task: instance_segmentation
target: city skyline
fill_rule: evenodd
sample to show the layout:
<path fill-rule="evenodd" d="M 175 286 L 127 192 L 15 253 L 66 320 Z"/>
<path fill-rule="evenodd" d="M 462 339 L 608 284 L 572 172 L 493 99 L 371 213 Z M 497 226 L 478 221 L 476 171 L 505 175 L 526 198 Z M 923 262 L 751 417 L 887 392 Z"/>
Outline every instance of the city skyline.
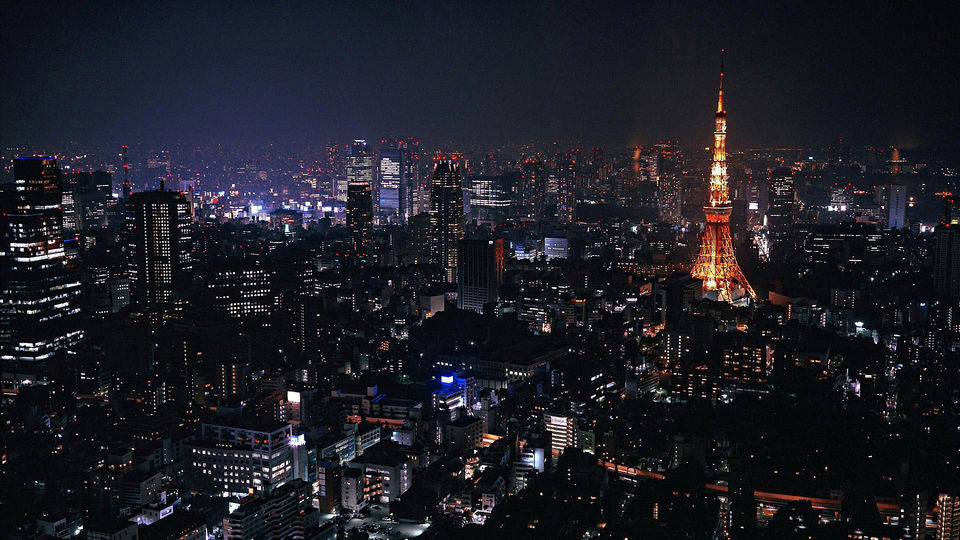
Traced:
<path fill-rule="evenodd" d="M 702 540 L 960 540 L 960 154 L 952 21 L 925 5 L 636 3 L 201 3 L 147 5 L 4 4 L 0 55 L 9 74 L 0 92 L 0 537 L 15 540 L 482 540 L 667 539 Z"/>

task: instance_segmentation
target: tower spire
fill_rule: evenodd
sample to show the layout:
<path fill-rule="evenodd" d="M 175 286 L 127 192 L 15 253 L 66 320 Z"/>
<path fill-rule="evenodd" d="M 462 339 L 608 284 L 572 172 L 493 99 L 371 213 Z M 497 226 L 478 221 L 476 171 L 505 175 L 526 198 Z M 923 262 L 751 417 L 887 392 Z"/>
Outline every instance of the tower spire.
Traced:
<path fill-rule="evenodd" d="M 721 49 L 721 61 L 720 78 L 719 95 L 718 100 L 717 113 L 721 113 L 724 112 L 723 95 L 724 68 L 724 57 L 725 49 Z"/>

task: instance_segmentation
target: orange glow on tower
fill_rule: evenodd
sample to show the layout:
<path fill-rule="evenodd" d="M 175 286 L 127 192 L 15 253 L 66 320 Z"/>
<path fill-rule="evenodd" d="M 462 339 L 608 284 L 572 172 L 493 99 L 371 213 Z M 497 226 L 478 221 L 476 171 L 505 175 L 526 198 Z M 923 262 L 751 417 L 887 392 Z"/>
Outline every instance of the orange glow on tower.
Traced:
<path fill-rule="evenodd" d="M 723 63 L 721 62 L 720 86 L 715 124 L 715 139 L 707 205 L 704 207 L 706 226 L 702 240 L 700 252 L 691 272 L 692 276 L 703 281 L 704 292 L 717 291 L 717 300 L 735 303 L 749 298 L 756 298 L 756 294 L 745 277 L 736 259 L 729 228 L 729 222 L 732 209 L 729 196 L 725 143 L 726 135 L 726 114 L 723 101 Z"/>

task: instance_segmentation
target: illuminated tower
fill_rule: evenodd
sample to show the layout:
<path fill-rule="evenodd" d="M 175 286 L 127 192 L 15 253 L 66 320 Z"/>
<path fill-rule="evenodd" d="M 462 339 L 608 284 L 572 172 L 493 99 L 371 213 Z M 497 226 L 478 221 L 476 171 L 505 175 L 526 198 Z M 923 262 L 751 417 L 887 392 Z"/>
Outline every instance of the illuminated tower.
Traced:
<path fill-rule="evenodd" d="M 756 295 L 742 272 L 736 259 L 729 228 L 729 222 L 732 208 L 729 196 L 725 146 L 726 128 L 726 114 L 723 102 L 723 69 L 721 63 L 721 80 L 715 124 L 715 140 L 707 204 L 704 208 L 706 225 L 699 254 L 691 272 L 692 276 L 702 280 L 704 292 L 715 291 L 718 300 L 734 303 Z"/>

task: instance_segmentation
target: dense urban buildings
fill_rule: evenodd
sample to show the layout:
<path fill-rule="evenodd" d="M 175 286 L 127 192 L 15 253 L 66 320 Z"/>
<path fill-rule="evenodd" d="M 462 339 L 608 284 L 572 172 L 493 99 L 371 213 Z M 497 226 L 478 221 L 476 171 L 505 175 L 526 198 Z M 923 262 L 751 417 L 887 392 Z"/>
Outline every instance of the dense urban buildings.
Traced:
<path fill-rule="evenodd" d="M 950 17 L 918 26 L 934 9 L 905 5 L 884 25 L 888 7 L 803 6 L 804 21 L 768 5 L 726 11 L 727 21 L 681 9 L 683 24 L 667 24 L 659 7 L 621 4 L 530 9 L 523 4 L 443 6 L 249 6 L 211 21 L 204 2 L 139 23 L 137 6 L 111 10 L 108 29 L 84 10 L 12 5 L 3 50 L 14 74 L 0 88 L 0 311 L 0 538 L 261 540 L 462 539 L 960 539 L 960 157 L 945 125 L 956 126 L 949 45 Z M 711 147 L 705 122 L 720 37 L 741 46 L 721 79 Z M 242 27 L 247 8 L 270 14 Z M 217 133 L 198 137 L 194 127 L 213 123 Z M 161 81 L 127 94 L 132 80 Z M 740 117 L 727 137 L 727 106 Z M 121 58 L 104 45 L 125 42 Z M 945 75 L 929 93 L 931 71 Z M 510 17 L 479 25 L 489 13 Z"/>

